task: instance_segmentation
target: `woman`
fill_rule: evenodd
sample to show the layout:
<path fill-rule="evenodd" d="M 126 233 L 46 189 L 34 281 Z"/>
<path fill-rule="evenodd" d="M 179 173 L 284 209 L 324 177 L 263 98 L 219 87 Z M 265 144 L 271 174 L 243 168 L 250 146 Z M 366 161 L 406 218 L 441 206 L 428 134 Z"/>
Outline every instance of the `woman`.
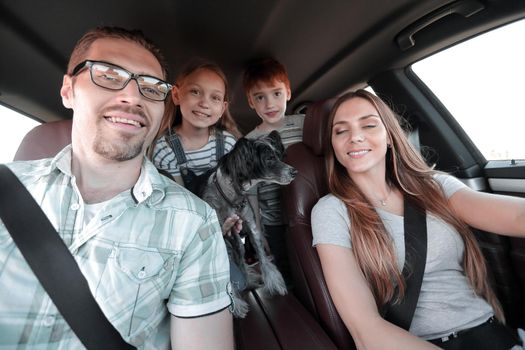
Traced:
<path fill-rule="evenodd" d="M 342 319 L 352 335 L 357 347 L 361 349 L 431 349 L 436 347 L 453 348 L 457 342 L 467 342 L 464 330 L 476 327 L 495 334 L 489 338 L 503 345 L 489 344 L 490 349 L 511 348 L 516 342 L 512 334 L 499 322 L 504 320 L 502 310 L 488 283 L 485 262 L 469 226 L 495 233 L 513 236 L 525 236 L 525 200 L 473 191 L 451 176 L 432 170 L 409 143 L 394 113 L 377 97 L 363 90 L 342 95 L 334 105 L 330 118 L 327 139 L 332 142 L 327 148 L 326 162 L 330 194 L 322 198 L 312 210 L 312 227 L 314 239 L 330 294 Z M 426 210 L 428 244 L 426 264 L 418 301 L 409 332 L 383 319 L 378 311 L 390 303 L 402 300 L 405 290 L 405 284 L 401 273 L 405 256 L 403 220 L 404 202 L 407 198 L 417 208 Z M 462 335 L 449 337 L 457 332 Z"/>

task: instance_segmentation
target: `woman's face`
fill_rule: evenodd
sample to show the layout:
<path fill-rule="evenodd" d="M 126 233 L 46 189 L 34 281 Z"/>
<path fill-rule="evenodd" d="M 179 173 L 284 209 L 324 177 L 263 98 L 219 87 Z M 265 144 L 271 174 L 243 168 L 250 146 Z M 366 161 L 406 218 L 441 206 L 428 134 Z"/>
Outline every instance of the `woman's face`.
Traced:
<path fill-rule="evenodd" d="M 173 89 L 172 94 L 173 100 L 176 105 L 180 105 L 183 121 L 196 128 L 208 128 L 216 124 L 224 112 L 227 106 L 225 99 L 225 84 L 221 77 L 211 70 L 203 69 L 199 69 L 187 76 L 179 87 Z"/>
<path fill-rule="evenodd" d="M 336 158 L 346 169 L 351 178 L 358 176 L 379 175 L 384 179 L 385 169 L 385 157 L 387 149 L 388 135 L 385 127 L 376 109 L 367 99 L 356 97 L 342 103 L 338 108 L 333 119 L 331 138 L 331 142 Z"/>

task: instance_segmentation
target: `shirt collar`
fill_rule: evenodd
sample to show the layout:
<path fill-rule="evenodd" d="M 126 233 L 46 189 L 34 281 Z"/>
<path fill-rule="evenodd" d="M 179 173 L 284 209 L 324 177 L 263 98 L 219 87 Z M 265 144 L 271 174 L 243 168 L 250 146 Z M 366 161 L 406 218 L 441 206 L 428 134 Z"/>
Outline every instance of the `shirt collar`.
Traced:
<path fill-rule="evenodd" d="M 156 205 L 165 197 L 166 183 L 161 177 L 154 165 L 144 156 L 143 162 L 141 168 L 140 176 L 135 184 L 131 189 L 130 193 L 136 204 L 142 203 L 147 200 L 149 205 Z M 49 162 L 49 159 L 46 160 L 47 164 L 42 167 L 37 167 L 34 173 L 38 172 L 42 176 L 48 175 L 53 171 L 57 170 L 70 177 L 73 177 L 71 166 L 72 162 L 72 148 L 70 144 L 63 149 L 53 158 Z"/>
<path fill-rule="evenodd" d="M 137 204 L 149 200 L 149 205 L 156 205 L 165 197 L 165 188 L 166 186 L 154 165 L 145 157 L 144 157 L 139 178 L 131 191 L 133 198 Z"/>

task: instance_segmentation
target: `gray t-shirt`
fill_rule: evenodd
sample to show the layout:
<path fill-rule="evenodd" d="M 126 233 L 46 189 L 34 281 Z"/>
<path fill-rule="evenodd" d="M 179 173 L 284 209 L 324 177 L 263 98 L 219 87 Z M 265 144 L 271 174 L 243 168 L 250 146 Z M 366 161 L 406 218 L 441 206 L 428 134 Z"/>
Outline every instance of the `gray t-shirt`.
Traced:
<path fill-rule="evenodd" d="M 464 245 L 460 236 L 454 228 L 443 221 L 431 215 L 427 215 L 427 234 L 428 244 L 426 265 L 419 297 L 412 323 L 410 329 L 411 333 L 424 339 L 432 339 L 448 335 L 453 332 L 476 326 L 484 322 L 493 315 L 492 307 L 482 298 L 475 294 L 469 283 L 462 266 L 464 250 Z M 313 245 L 324 244 L 331 244 L 351 248 L 350 223 L 346 207 L 343 202 L 334 196 L 330 194 L 320 199 L 313 209 L 311 219 L 312 223 Z M 401 272 L 404 262 L 405 254 L 403 217 L 388 212 L 379 208 L 375 208 L 384 224 L 386 229 L 393 239 L 398 260 L 398 267 Z M 454 177 L 447 175 L 439 174 L 434 177 L 442 187 L 447 198 L 466 186 Z"/>

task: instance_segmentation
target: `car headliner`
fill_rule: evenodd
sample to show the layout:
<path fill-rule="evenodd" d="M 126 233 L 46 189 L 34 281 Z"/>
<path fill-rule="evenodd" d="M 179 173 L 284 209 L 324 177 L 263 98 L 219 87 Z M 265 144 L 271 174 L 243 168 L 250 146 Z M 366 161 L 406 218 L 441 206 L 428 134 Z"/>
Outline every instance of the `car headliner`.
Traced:
<path fill-rule="evenodd" d="M 158 1 L 39 1 L 20 0 L 0 2 L 0 38 L 2 45 L 2 55 L 0 67 L 0 103 L 43 121 L 51 121 L 70 117 L 71 113 L 61 105 L 59 90 L 70 53 L 76 41 L 88 29 L 101 25 L 113 25 L 140 29 L 162 48 L 171 67 L 170 81 L 186 61 L 195 56 L 211 59 L 219 64 L 225 71 L 232 87 L 232 113 L 243 131 L 249 131 L 259 120 L 249 108 L 243 94 L 241 77 L 243 65 L 251 59 L 272 55 L 287 67 L 292 84 L 292 96 L 289 112 L 306 102 L 330 97 L 358 84 L 362 84 L 385 70 L 404 67 L 408 63 L 471 35 L 478 20 L 476 32 L 522 16 L 525 10 L 525 1 L 467 1 L 491 8 L 492 24 L 485 24 L 483 11 L 466 21 L 458 15 L 447 17 L 436 22 L 430 30 L 422 30 L 414 37 L 417 45 L 403 52 L 396 43 L 396 36 L 408 26 L 429 13 L 453 2 L 449 0 L 422 1 L 418 0 L 352 0 L 298 1 L 290 0 Z M 453 38 L 445 39 L 448 32 L 456 32 Z"/>

